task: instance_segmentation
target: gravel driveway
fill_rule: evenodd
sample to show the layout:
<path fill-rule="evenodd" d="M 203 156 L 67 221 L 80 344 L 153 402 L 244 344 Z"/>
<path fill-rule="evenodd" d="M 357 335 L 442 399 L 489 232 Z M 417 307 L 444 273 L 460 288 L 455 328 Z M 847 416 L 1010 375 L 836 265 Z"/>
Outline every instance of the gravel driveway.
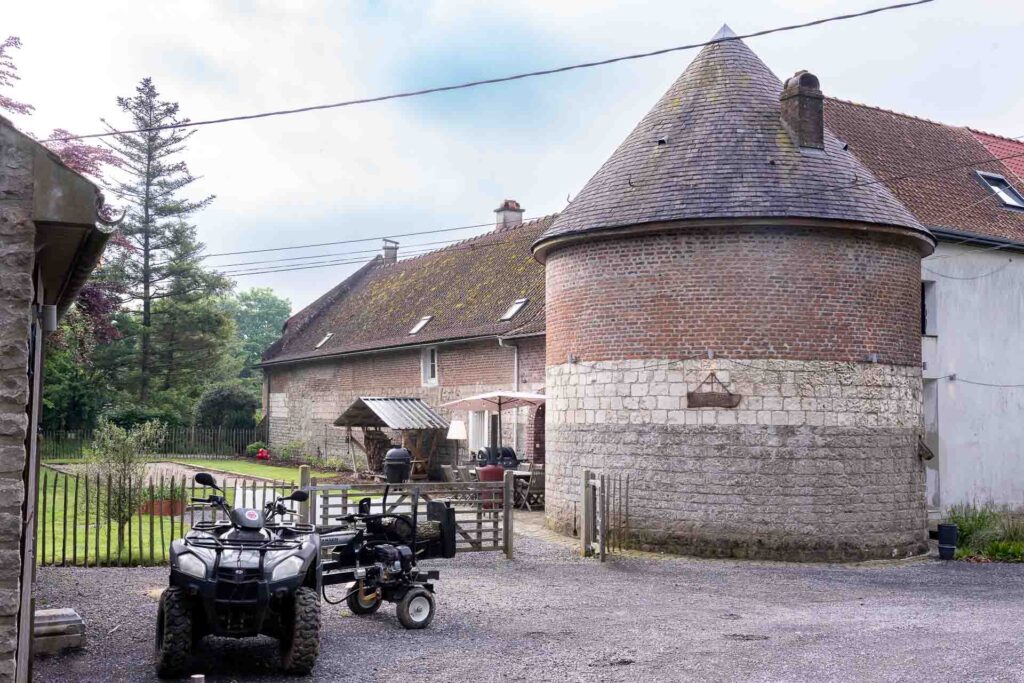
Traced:
<path fill-rule="evenodd" d="M 325 606 L 321 657 L 311 680 L 559 681 L 596 680 L 889 681 L 1024 680 L 1019 648 L 1024 627 L 1024 566 L 921 562 L 879 567 L 809 566 L 670 558 L 619 558 L 606 564 L 575 558 L 567 546 L 533 538 L 517 538 L 517 559 L 509 563 L 496 553 L 465 554 L 450 562 L 432 563 L 442 569 L 437 616 L 428 630 L 408 633 L 397 623 L 391 604 L 370 617 L 354 617 L 341 607 Z M 84 652 L 36 661 L 36 681 L 155 681 L 150 659 L 157 590 L 167 584 L 163 569 L 43 569 L 39 570 L 39 605 L 76 607 L 88 622 L 89 646 Z M 269 639 L 208 642 L 195 667 L 214 681 L 288 681 L 274 672 L 277 645 Z"/>

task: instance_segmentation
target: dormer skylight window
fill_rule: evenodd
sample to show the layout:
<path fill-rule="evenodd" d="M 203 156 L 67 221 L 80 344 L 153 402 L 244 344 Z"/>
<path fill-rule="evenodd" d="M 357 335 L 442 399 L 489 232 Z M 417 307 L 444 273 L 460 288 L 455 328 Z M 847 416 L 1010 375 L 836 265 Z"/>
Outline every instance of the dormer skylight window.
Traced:
<path fill-rule="evenodd" d="M 327 333 L 315 346 L 314 348 L 317 349 L 321 348 L 325 343 L 333 337 L 333 333 Z"/>
<path fill-rule="evenodd" d="M 529 300 L 528 298 L 521 298 L 514 301 L 500 318 L 500 321 L 509 321 L 519 313 L 525 306 Z"/>
<path fill-rule="evenodd" d="M 409 335 L 414 335 L 418 333 L 431 321 L 433 316 L 424 316 L 419 320 L 409 332 Z"/>
<path fill-rule="evenodd" d="M 1003 176 L 979 171 L 977 173 L 980 178 L 993 193 L 1001 200 L 1004 205 L 1019 209 L 1024 209 L 1024 197 Z"/>

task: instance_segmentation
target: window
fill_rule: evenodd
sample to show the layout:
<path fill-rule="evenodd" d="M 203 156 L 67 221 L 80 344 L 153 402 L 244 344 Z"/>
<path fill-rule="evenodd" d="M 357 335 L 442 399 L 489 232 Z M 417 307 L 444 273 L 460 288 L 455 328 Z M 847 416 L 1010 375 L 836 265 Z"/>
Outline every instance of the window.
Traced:
<path fill-rule="evenodd" d="M 333 333 L 327 333 L 315 346 L 314 348 L 317 349 L 321 348 L 325 343 L 333 337 Z"/>
<path fill-rule="evenodd" d="M 921 284 L 921 334 L 927 336 L 933 336 L 937 334 L 937 317 L 938 310 L 936 298 L 936 283 L 933 281 L 923 281 Z"/>
<path fill-rule="evenodd" d="M 418 321 L 410 331 L 408 335 L 414 335 L 421 331 L 425 327 L 427 323 L 429 323 L 433 316 L 424 316 Z"/>
<path fill-rule="evenodd" d="M 421 374 L 423 386 L 436 386 L 438 382 L 438 374 L 437 351 L 436 347 L 424 348 L 421 355 Z"/>
<path fill-rule="evenodd" d="M 1020 209 L 1024 209 L 1024 198 L 1003 176 L 977 171 L 979 177 L 989 189 L 997 195 L 1004 205 Z"/>
<path fill-rule="evenodd" d="M 488 411 L 469 411 L 469 433 L 468 446 L 471 452 L 475 452 L 489 445 L 490 437 L 490 417 Z"/>
<path fill-rule="evenodd" d="M 501 317 L 499 321 L 509 321 L 519 313 L 525 306 L 528 302 L 528 298 L 520 298 L 513 302 Z"/>

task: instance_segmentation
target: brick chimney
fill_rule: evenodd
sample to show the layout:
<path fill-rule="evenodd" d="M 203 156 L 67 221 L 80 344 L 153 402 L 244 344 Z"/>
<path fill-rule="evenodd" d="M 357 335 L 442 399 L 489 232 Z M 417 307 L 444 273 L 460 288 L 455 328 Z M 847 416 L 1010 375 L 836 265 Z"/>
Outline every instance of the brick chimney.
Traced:
<path fill-rule="evenodd" d="M 524 211 L 518 202 L 507 198 L 495 211 L 496 217 L 496 229 L 509 228 L 522 224 L 522 218 Z"/>
<path fill-rule="evenodd" d="M 396 240 L 384 239 L 383 252 L 383 262 L 386 264 L 392 264 L 397 262 L 397 256 L 399 244 Z"/>
<path fill-rule="evenodd" d="M 824 149 L 823 96 L 819 86 L 819 79 L 809 72 L 801 70 L 786 81 L 780 98 L 781 104 L 781 118 L 790 136 L 797 145 L 802 148 Z"/>

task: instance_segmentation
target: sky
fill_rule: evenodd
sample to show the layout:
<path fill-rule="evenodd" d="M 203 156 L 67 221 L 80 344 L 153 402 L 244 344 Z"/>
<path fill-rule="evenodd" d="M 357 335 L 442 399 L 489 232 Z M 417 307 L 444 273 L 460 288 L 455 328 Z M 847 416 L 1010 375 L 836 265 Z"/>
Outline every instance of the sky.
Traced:
<path fill-rule="evenodd" d="M 739 34 L 890 4 L 891 0 L 676 0 L 636 2 L 524 0 L 491 4 L 458 0 L 405 2 L 288 0 L 196 2 L 37 0 L 6 3 L 0 21 L 0 36 L 18 35 L 24 47 L 15 53 L 22 80 L 8 94 L 37 107 L 33 115 L 13 117 L 16 126 L 40 135 L 58 127 L 80 134 L 101 131 L 100 117 L 123 123 L 114 98 L 130 95 L 141 77 L 151 76 L 164 99 L 180 102 L 182 114 L 196 120 L 337 101 L 510 74 L 707 40 L 726 22 Z M 191 196 L 216 195 L 216 200 L 194 220 L 209 254 L 348 240 L 487 223 L 504 198 L 519 200 L 530 218 L 560 211 L 696 55 L 691 51 L 569 73 L 397 101 L 201 128 L 191 139 L 185 159 L 197 177 Z M 1024 95 L 1017 66 L 1024 62 L 1024 2 L 937 0 L 932 4 L 746 41 L 780 79 L 804 68 L 817 74 L 826 95 L 1009 136 L 1024 135 Z M 238 289 L 269 285 L 298 311 L 359 266 L 347 265 L 236 278 Z M 368 259 L 381 242 L 374 241 L 265 254 L 208 257 L 211 266 L 315 254 L 342 254 L 336 260 Z M 483 228 L 400 239 L 400 256 L 424 242 L 470 237 Z"/>

